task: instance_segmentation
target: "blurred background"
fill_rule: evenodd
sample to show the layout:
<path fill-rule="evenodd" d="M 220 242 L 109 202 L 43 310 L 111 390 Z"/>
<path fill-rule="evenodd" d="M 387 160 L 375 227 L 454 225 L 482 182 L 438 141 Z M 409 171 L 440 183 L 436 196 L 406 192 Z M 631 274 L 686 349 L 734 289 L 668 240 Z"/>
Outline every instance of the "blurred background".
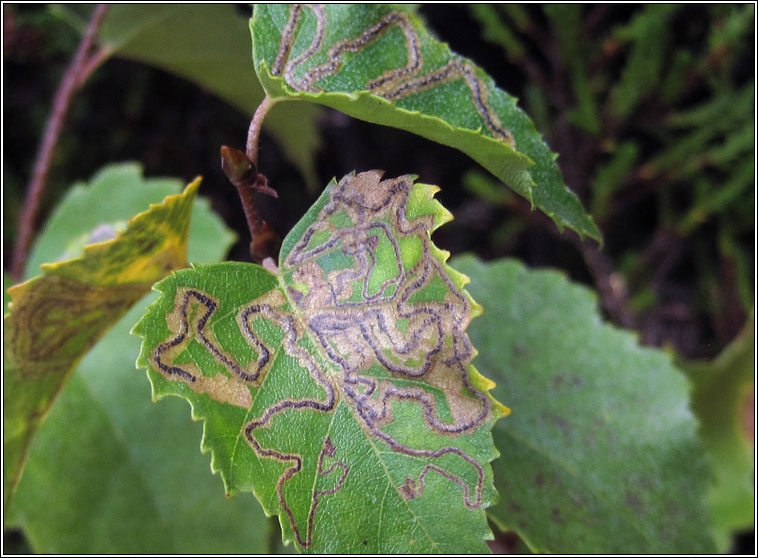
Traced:
<path fill-rule="evenodd" d="M 471 251 L 486 259 L 515 256 L 530 266 L 560 268 L 573 279 L 595 289 L 606 319 L 639 333 L 642 344 L 671 349 L 682 360 L 714 358 L 739 334 L 754 305 L 755 235 L 755 5 L 592 5 L 433 5 L 419 8 L 430 28 L 455 51 L 475 61 L 504 89 L 518 98 L 555 153 L 568 186 L 580 197 L 605 237 L 602 249 L 568 231 L 561 233 L 549 219 L 499 183 L 464 154 L 401 131 L 361 122 L 329 109 L 313 109 L 315 135 L 293 164 L 292 149 L 279 138 L 304 134 L 302 121 L 281 116 L 277 137 L 263 133 L 259 167 L 279 194 L 279 199 L 260 198 L 263 215 L 283 237 L 330 180 L 353 170 L 384 169 L 389 177 L 410 173 L 442 188 L 438 197 L 456 218 L 435 234 L 435 242 L 455 255 Z M 239 237 L 228 259 L 249 262 L 249 234 L 237 195 L 220 170 L 219 145 L 244 146 L 253 99 L 220 98 L 213 86 L 182 68 L 182 63 L 156 59 L 126 46 L 97 70 L 76 97 L 58 145 L 37 221 L 40 225 L 74 181 L 87 179 L 108 162 L 135 160 L 143 164 L 146 176 L 205 177 L 201 192 Z M 4 269 L 8 269 L 32 165 L 55 90 L 79 42 L 84 12 L 38 5 L 3 4 L 4 109 L 3 224 Z M 241 5 L 226 14 L 237 19 L 243 46 L 250 7 Z M 748 531 L 735 540 L 735 550 L 751 551 L 754 536 Z M 754 438 L 752 395 L 743 427 Z M 252 64 L 243 60 L 239 82 L 252 79 Z M 204 36 L 199 30 L 193 40 L 201 50 Z"/>

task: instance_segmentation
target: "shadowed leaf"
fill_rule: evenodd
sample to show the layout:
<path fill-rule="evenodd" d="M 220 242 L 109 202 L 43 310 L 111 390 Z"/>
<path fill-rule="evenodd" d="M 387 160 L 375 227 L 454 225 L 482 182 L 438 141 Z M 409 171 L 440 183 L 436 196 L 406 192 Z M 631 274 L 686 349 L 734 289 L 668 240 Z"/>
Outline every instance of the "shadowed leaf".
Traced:
<path fill-rule="evenodd" d="M 754 319 L 751 313 L 742 332 L 713 362 L 684 363 L 683 367 L 688 373 L 694 385 L 692 398 L 694 410 L 700 422 L 700 433 L 709 455 L 713 476 L 708 495 L 719 552 L 728 552 L 735 531 L 754 528 L 754 390 L 755 355 L 754 346 Z"/>
<path fill-rule="evenodd" d="M 138 364 L 148 367 L 155 396 L 178 395 L 191 402 L 194 417 L 205 420 L 203 448 L 213 451 L 212 469 L 220 471 L 229 494 L 252 490 L 269 514 L 279 514 L 285 540 L 308 552 L 487 552 L 485 539 L 491 537 L 483 510 L 496 499 L 489 462 L 496 456 L 490 433 L 494 421 L 508 411 L 488 394 L 492 386 L 470 363 L 475 353 L 464 331 L 478 307 L 463 289 L 466 279 L 444 264 L 447 255 L 432 245 L 429 233 L 451 217 L 432 197 L 436 187 L 413 183 L 412 176 L 380 181 L 381 172 L 372 171 L 334 181 L 283 242 L 279 267 L 229 262 L 176 272 L 155 287 L 163 294 L 133 330 L 144 339 Z M 439 521 L 439 508 L 445 508 L 445 521 Z"/>
<path fill-rule="evenodd" d="M 251 48 L 246 16 L 237 6 L 230 4 L 115 4 L 110 6 L 99 36 L 99 43 L 115 56 L 148 64 L 184 78 L 204 88 L 246 114 L 252 116 L 264 95 L 253 69 L 250 52 Z M 317 121 L 322 111 L 318 106 L 302 103 L 285 110 L 273 109 L 264 124 L 265 131 L 273 136 L 282 148 L 287 158 L 295 164 L 311 190 L 315 191 L 318 184 L 314 161 L 315 153 L 320 144 L 317 128 Z M 68 5 L 55 7 L 58 13 L 70 20 L 86 13 L 82 7 Z M 82 20 L 73 23 L 83 32 L 84 26 Z"/>

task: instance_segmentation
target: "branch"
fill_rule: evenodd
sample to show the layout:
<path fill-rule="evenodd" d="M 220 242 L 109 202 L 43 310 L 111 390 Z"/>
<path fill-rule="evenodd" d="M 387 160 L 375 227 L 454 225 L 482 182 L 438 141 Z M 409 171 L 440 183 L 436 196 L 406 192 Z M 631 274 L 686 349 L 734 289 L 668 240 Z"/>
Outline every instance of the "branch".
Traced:
<path fill-rule="evenodd" d="M 627 287 L 621 276 L 613 271 L 612 263 L 600 249 L 584 241 L 579 246 L 588 269 L 592 275 L 602 303 L 610 316 L 620 325 L 628 329 L 635 327 L 635 317 L 629 309 Z"/>
<path fill-rule="evenodd" d="M 95 8 L 85 33 L 54 97 L 52 109 L 42 140 L 39 146 L 31 179 L 27 188 L 27 193 L 21 218 L 12 261 L 11 274 L 15 279 L 20 280 L 23 274 L 24 267 L 35 224 L 40 202 L 56 145 L 71 105 L 73 95 L 97 66 L 104 61 L 109 53 L 102 49 L 90 56 L 90 52 L 108 9 L 107 5 L 99 4 Z"/>

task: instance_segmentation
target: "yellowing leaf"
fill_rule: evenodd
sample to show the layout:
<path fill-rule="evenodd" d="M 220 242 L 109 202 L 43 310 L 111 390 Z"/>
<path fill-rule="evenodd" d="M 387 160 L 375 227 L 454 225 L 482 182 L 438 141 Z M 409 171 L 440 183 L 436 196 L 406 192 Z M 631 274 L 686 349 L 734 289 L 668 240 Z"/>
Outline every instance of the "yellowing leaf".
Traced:
<path fill-rule="evenodd" d="M 26 453 L 34 433 L 76 364 L 105 332 L 114 323 L 160 279 L 173 269 L 186 265 L 187 235 L 193 202 L 200 180 L 196 179 L 181 195 L 173 195 L 133 218 L 122 233 L 114 239 L 85 246 L 83 255 L 75 259 L 42 266 L 42 275 L 7 290 L 12 299 L 9 313 L 4 317 L 4 369 L 3 388 L 4 418 L 4 508 L 20 478 Z"/>

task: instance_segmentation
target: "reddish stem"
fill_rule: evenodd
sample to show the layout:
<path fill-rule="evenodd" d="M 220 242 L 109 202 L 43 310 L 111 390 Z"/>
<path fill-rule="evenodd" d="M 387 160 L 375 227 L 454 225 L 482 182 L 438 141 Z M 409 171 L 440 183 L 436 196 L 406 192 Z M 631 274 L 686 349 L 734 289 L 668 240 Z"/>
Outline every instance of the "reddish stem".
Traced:
<path fill-rule="evenodd" d="M 246 154 L 239 150 L 226 146 L 221 146 L 221 158 L 222 168 L 230 181 L 237 189 L 242 203 L 252 240 L 250 246 L 251 258 L 257 263 L 261 263 L 267 258 L 273 256 L 280 243 L 279 237 L 269 225 L 261 216 L 256 203 L 256 193 L 262 193 L 278 198 L 277 192 L 269 186 L 266 177 L 258 172 L 255 166 Z"/>
<path fill-rule="evenodd" d="M 273 107 L 276 102 L 266 95 L 258 107 L 251 121 L 248 133 L 246 148 L 246 153 L 247 157 L 253 164 L 258 169 L 258 146 L 260 134 L 263 122 L 269 110 Z"/>
<path fill-rule="evenodd" d="M 27 254 L 33 231 L 40 202 L 56 145 L 69 110 L 74 92 L 81 87 L 82 83 L 107 56 L 108 52 L 101 49 L 90 57 L 90 52 L 108 9 L 107 5 L 99 4 L 95 8 L 85 33 L 69 66 L 66 71 L 55 95 L 51 113 L 41 142 L 37 154 L 32 176 L 27 189 L 27 193 L 19 226 L 19 233 L 16 241 L 11 269 L 12 276 L 19 281 L 22 277 Z"/>
<path fill-rule="evenodd" d="M 77 89 L 83 87 L 86 82 L 94 71 L 108 59 L 113 52 L 111 48 L 101 47 L 93 51 L 89 58 L 84 63 L 79 74 L 79 78 L 77 84 Z"/>

